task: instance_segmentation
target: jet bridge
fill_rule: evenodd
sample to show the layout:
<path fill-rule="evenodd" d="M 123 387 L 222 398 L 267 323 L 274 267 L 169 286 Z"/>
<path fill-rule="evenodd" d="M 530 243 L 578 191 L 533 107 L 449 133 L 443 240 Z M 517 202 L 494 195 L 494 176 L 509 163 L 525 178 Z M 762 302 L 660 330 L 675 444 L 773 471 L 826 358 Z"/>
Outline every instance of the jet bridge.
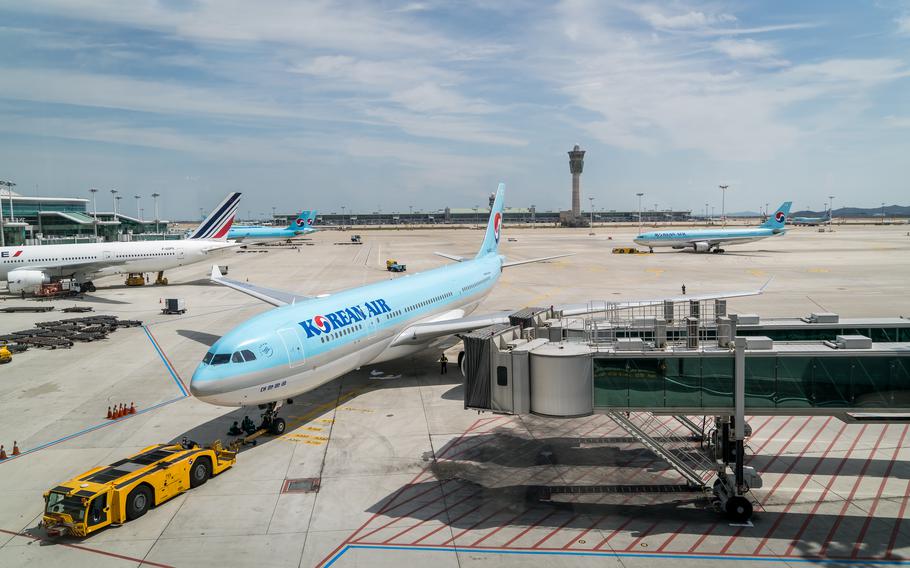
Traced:
<path fill-rule="evenodd" d="M 748 434 L 745 415 L 832 415 L 846 421 L 898 421 L 910 416 L 910 342 L 900 340 L 908 322 L 899 318 L 839 321 L 835 314 L 817 314 L 768 326 L 770 331 L 793 330 L 831 337 L 823 340 L 776 341 L 761 333 L 762 321 L 750 316 L 744 325 L 736 314 L 727 314 L 723 300 L 644 307 L 619 312 L 605 304 L 602 312 L 590 318 L 564 318 L 552 310 L 531 307 L 516 313 L 510 325 L 493 326 L 464 335 L 465 408 L 509 414 L 535 414 L 551 417 L 571 417 L 607 413 L 618 425 L 673 466 L 693 488 L 714 492 L 716 503 L 737 521 L 747 520 L 753 511 L 748 489 L 760 487 L 761 477 L 743 465 L 744 441 Z M 705 452 L 693 451 L 692 439 L 680 439 L 653 419 L 654 413 L 674 416 L 699 436 Z M 887 341 L 872 341 L 876 330 L 886 330 Z M 707 483 L 715 473 L 717 478 L 710 489 Z M 746 324 L 748 337 L 738 332 Z M 713 417 L 692 421 L 689 416 Z"/>

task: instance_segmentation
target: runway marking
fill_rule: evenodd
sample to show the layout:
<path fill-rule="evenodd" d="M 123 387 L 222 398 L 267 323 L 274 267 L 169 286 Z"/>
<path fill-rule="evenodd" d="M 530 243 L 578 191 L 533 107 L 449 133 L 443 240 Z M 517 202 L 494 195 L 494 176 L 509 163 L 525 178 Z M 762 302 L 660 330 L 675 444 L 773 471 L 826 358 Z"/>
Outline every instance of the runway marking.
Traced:
<path fill-rule="evenodd" d="M 766 275 L 766 271 L 758 269 L 751 269 L 747 271 L 750 274 L 757 277 L 762 277 Z"/>
<path fill-rule="evenodd" d="M 826 273 L 830 272 L 830 270 L 826 268 L 809 268 L 808 267 L 807 272 L 812 273 Z"/>
<path fill-rule="evenodd" d="M 665 272 L 665 269 L 655 268 L 649 268 L 645 271 L 654 274 L 655 276 L 659 276 Z"/>

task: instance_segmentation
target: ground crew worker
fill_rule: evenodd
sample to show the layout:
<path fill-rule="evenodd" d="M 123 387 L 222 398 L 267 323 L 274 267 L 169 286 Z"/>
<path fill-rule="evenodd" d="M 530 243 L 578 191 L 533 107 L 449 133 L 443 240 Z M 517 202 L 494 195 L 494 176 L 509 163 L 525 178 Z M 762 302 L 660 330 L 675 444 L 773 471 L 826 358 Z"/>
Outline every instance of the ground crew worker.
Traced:
<path fill-rule="evenodd" d="M 439 360 L 440 364 L 440 374 L 447 374 L 447 366 L 448 360 L 443 352 Z"/>
<path fill-rule="evenodd" d="M 256 430 L 255 424 L 252 421 L 248 416 L 244 416 L 241 425 L 242 430 L 249 435 L 255 432 Z"/>
<path fill-rule="evenodd" d="M 683 295 L 687 294 L 686 293 L 686 288 L 685 284 L 682 284 L 681 289 Z"/>
<path fill-rule="evenodd" d="M 228 432 L 228 435 L 234 436 L 238 436 L 242 434 L 243 434 L 243 432 L 240 428 L 237 421 L 234 421 Z"/>

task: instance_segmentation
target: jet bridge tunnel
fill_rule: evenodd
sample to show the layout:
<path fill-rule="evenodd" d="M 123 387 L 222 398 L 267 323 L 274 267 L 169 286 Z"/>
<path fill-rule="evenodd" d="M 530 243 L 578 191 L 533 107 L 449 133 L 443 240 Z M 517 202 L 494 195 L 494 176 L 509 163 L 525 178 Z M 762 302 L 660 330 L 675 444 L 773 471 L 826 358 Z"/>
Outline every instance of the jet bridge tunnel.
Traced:
<path fill-rule="evenodd" d="M 528 308 L 513 315 L 510 325 L 492 326 L 464 335 L 465 408 L 512 414 L 532 413 L 550 417 L 573 417 L 603 412 L 678 470 L 690 484 L 707 490 L 704 470 L 718 474 L 713 489 L 718 504 L 737 520 L 748 519 L 752 509 L 747 493 L 750 487 L 760 487 L 760 478 L 743 465 L 744 441 L 748 433 L 745 415 L 833 415 L 848 421 L 875 420 L 900 420 L 910 415 L 910 343 L 901 341 L 910 321 L 899 318 L 856 320 L 841 325 L 834 314 L 814 314 L 808 318 L 776 320 L 772 334 L 831 338 L 804 341 L 775 341 L 763 334 L 757 316 L 749 317 L 748 336 L 738 335 L 739 316 L 727 316 L 724 303 L 697 307 L 662 308 L 663 313 L 646 315 L 609 313 L 588 319 L 566 319 L 551 310 Z M 652 431 L 653 414 L 674 415 L 707 443 L 706 460 L 692 461 L 691 447 L 681 453 L 661 442 L 670 438 L 666 432 Z M 688 416 L 713 417 L 713 433 L 708 438 Z M 890 341 L 875 342 L 857 329 Z"/>

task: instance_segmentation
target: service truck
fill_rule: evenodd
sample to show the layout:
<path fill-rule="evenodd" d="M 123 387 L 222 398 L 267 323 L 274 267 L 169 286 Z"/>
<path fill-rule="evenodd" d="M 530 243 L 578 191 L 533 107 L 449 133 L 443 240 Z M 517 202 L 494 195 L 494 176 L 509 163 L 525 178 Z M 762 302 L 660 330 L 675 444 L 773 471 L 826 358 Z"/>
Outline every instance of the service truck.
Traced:
<path fill-rule="evenodd" d="M 110 525 L 119 525 L 142 516 L 150 509 L 190 489 L 204 484 L 212 475 L 216 475 L 229 468 L 236 462 L 236 451 L 223 449 L 219 441 L 205 448 L 193 442 L 185 441 L 179 444 L 157 445 L 148 447 L 136 454 L 107 466 L 94 468 L 49 490 L 44 494 L 45 510 L 43 521 L 49 536 L 70 536 L 83 537 Z"/>

